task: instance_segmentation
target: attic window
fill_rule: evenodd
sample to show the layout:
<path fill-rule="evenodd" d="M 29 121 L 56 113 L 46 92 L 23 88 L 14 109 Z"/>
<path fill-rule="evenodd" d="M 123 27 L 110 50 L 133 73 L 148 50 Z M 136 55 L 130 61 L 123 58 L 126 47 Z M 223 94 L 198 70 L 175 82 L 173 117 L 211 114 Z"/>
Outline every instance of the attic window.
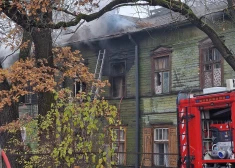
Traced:
<path fill-rule="evenodd" d="M 111 91 L 111 97 L 116 98 L 120 98 L 124 96 L 125 86 L 125 75 L 126 65 L 124 61 L 123 62 L 119 62 L 111 63 L 110 70 L 110 75 Z"/>

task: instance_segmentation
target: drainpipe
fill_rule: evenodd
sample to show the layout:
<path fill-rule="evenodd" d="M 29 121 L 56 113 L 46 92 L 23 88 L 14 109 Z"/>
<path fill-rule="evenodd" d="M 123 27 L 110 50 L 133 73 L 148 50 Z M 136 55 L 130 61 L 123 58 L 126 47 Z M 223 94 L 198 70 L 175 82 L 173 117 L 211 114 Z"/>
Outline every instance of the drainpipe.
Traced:
<path fill-rule="evenodd" d="M 139 65 L 138 50 L 138 46 L 137 44 L 133 39 L 129 33 L 128 36 L 130 40 L 135 46 L 135 60 L 136 64 L 135 62 L 136 67 L 135 74 L 136 84 L 135 91 L 136 97 L 135 95 L 136 109 L 136 138 L 135 136 L 136 142 L 136 155 L 135 168 L 139 168 L 139 166 L 140 160 L 139 162 L 140 155 L 139 157 L 140 151 L 140 110 L 139 95 L 140 97 L 139 92 Z"/>

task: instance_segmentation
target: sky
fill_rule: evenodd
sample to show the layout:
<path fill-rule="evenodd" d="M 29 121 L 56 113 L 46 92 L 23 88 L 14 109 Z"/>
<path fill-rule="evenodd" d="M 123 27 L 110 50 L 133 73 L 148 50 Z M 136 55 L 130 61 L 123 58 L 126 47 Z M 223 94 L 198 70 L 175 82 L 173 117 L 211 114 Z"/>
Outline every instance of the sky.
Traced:
<path fill-rule="evenodd" d="M 148 16 L 149 16 L 149 11 L 155 9 L 159 7 L 155 7 L 141 6 L 124 6 L 126 7 L 121 7 L 111 12 L 117 13 L 121 15 L 124 15 L 133 17 L 144 18 Z M 99 4 L 100 8 L 104 7 L 107 4 L 112 0 L 101 0 Z M 142 1 L 141 1 L 138 3 L 146 3 Z"/>
<path fill-rule="evenodd" d="M 144 18 L 149 16 L 150 15 L 150 11 L 157 8 L 157 7 L 140 6 L 138 6 L 130 7 L 126 6 L 128 7 L 122 7 L 118 9 L 118 13 L 122 15 L 130 16 L 135 17 Z"/>

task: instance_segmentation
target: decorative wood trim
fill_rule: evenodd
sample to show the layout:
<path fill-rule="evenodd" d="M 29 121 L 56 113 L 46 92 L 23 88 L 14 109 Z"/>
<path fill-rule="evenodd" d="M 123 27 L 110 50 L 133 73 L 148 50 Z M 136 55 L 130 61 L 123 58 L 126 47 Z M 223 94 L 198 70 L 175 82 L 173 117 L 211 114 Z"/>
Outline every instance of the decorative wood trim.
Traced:
<path fill-rule="evenodd" d="M 158 46 L 158 47 L 153 50 L 152 49 L 151 56 L 160 55 L 165 55 L 167 53 L 168 54 L 172 52 L 173 51 L 171 47 L 163 46 Z"/>
<path fill-rule="evenodd" d="M 203 38 L 202 40 L 198 41 L 199 45 L 198 43 L 199 48 L 206 48 L 210 46 L 211 46 L 212 48 L 213 44 L 210 38 L 208 37 Z M 221 39 L 225 38 L 223 37 L 225 36 L 220 36 Z M 224 39 L 223 41 L 225 41 Z"/>
<path fill-rule="evenodd" d="M 143 128 L 143 153 L 152 153 L 153 145 L 152 143 L 153 139 L 152 132 L 153 132 L 151 127 L 147 127 L 149 128 Z M 143 154 L 142 157 L 142 166 L 150 166 L 148 167 L 152 166 L 153 161 L 152 154 Z"/>

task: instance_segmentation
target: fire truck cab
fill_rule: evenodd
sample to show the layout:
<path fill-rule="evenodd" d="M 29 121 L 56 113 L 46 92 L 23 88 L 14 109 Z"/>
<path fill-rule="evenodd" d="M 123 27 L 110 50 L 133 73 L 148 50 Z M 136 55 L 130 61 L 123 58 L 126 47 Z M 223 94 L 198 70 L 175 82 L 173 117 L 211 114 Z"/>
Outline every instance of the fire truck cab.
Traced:
<path fill-rule="evenodd" d="M 177 111 L 178 133 L 178 148 L 179 154 L 178 167 L 181 168 L 235 168 L 235 151 L 234 147 L 235 131 L 235 91 L 233 87 L 233 80 L 226 80 L 227 88 L 218 87 L 214 88 L 210 88 L 204 89 L 204 93 L 200 95 L 192 95 L 188 93 L 179 93 L 177 97 Z"/>

